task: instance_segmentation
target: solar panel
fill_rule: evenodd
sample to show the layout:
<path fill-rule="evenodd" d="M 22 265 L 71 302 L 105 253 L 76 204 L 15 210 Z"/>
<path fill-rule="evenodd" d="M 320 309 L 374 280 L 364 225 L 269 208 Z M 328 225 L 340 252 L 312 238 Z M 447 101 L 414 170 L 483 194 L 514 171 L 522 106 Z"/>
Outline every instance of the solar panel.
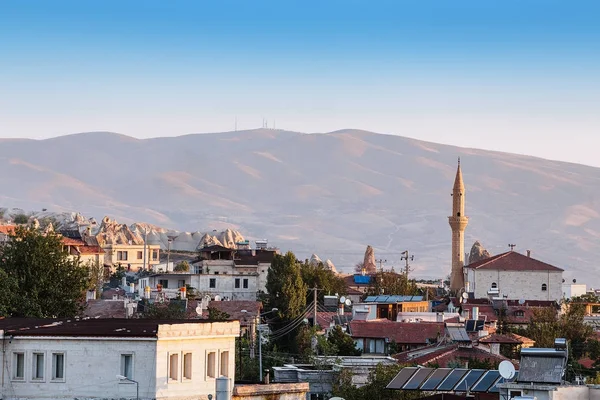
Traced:
<path fill-rule="evenodd" d="M 466 375 L 455 387 L 454 391 L 468 391 L 481 377 L 487 370 L 474 369 L 469 371 Z"/>
<path fill-rule="evenodd" d="M 413 296 L 411 300 L 412 301 L 421 301 L 423 300 L 423 296 Z"/>
<path fill-rule="evenodd" d="M 451 368 L 439 368 L 433 372 L 420 388 L 422 390 L 434 390 L 448 375 L 452 370 Z"/>
<path fill-rule="evenodd" d="M 497 385 L 501 383 L 508 382 L 503 378 L 502 377 L 496 381 L 488 391 L 488 393 L 499 393 L 499 389 Z"/>
<path fill-rule="evenodd" d="M 471 389 L 472 392 L 487 392 L 490 387 L 497 381 L 500 376 L 499 371 L 495 370 L 489 370 L 485 374 Z"/>
<path fill-rule="evenodd" d="M 417 372 L 412 376 L 408 382 L 404 385 L 403 390 L 414 390 L 418 389 L 425 379 L 430 375 L 434 368 L 419 368 Z"/>
<path fill-rule="evenodd" d="M 451 340 L 459 342 L 471 342 L 471 340 L 466 331 L 464 327 L 447 327 L 447 330 Z"/>
<path fill-rule="evenodd" d="M 440 385 L 438 386 L 437 391 L 451 391 L 461 378 L 465 375 L 468 370 L 466 369 L 454 369 Z"/>
<path fill-rule="evenodd" d="M 552 383 L 560 383 L 563 375 L 566 358 L 560 357 L 536 356 L 526 356 L 522 354 L 518 381 L 523 382 Z"/>
<path fill-rule="evenodd" d="M 471 332 L 475 331 L 475 320 L 467 320 L 465 326 L 466 331 Z"/>
<path fill-rule="evenodd" d="M 405 384 L 417 370 L 419 368 L 412 367 L 408 367 L 402 369 L 387 386 L 388 389 L 401 389 Z"/>
<path fill-rule="evenodd" d="M 363 301 L 366 302 L 374 302 L 376 298 L 376 296 L 369 296 Z"/>

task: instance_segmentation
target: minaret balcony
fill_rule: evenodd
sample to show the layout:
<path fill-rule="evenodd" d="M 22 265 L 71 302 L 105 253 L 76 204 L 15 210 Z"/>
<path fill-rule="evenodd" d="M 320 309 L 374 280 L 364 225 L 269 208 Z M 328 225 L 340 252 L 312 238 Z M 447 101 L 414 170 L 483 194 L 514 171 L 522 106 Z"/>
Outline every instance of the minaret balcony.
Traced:
<path fill-rule="evenodd" d="M 468 224 L 469 218 L 464 216 L 458 217 L 450 216 L 449 219 L 449 223 L 452 229 L 464 230 Z"/>

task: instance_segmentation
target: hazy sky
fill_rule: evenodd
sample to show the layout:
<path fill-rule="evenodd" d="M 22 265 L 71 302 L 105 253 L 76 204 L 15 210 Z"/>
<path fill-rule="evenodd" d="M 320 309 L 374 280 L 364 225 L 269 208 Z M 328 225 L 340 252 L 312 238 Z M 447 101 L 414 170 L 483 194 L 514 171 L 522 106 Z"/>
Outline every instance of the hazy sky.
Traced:
<path fill-rule="evenodd" d="M 346 128 L 357 128 L 451 144 L 515 152 L 600 166 L 597 154 L 600 143 L 600 1 L 513 0 L 299 1 L 222 0 L 214 1 L 120 1 L 1 0 L 0 5 L 0 137 L 42 138 L 84 131 L 103 130 L 114 131 L 141 138 L 233 130 L 236 118 L 240 129 L 261 127 L 263 117 L 278 128 L 308 132 L 323 132 Z"/>

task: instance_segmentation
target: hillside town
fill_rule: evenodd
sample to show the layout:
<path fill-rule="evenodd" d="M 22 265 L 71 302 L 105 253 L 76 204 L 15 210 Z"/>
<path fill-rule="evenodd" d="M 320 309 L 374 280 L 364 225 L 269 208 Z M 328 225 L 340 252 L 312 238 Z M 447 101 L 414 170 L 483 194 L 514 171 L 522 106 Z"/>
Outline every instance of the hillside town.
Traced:
<path fill-rule="evenodd" d="M 464 182 L 459 159 L 451 192 L 448 243 L 453 255 L 440 270 L 439 280 L 425 281 L 411 273 L 412 254 L 404 250 L 401 270 L 388 269 L 367 243 L 364 260 L 358 260 L 354 273 L 339 273 L 331 260 L 323 261 L 316 255 L 301 261 L 291 252 L 283 253 L 266 240 L 247 241 L 238 231 L 178 234 L 140 223 L 128 226 L 106 217 L 100 223 L 80 217 L 68 223 L 49 218 L 42 220 L 24 214 L 3 216 L 0 228 L 0 338 L 2 342 L 0 399 L 215 399 L 365 400 L 370 399 L 600 399 L 600 293 L 583 283 L 565 281 L 562 268 L 537 259 L 535 249 L 520 250 L 510 243 L 504 253 L 492 255 L 477 241 L 466 254 L 464 234 L 469 225 L 482 223 L 468 218 L 468 182 Z"/>

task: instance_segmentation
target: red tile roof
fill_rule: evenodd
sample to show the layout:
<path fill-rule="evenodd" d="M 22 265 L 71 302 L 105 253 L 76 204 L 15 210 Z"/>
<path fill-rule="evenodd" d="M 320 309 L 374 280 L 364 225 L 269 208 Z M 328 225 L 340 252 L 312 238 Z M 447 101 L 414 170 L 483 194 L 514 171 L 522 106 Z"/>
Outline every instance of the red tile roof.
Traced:
<path fill-rule="evenodd" d="M 427 344 L 433 341 L 437 341 L 437 338 L 444 335 L 444 323 L 430 322 L 409 323 L 397 322 L 386 320 L 378 320 L 376 321 L 354 321 L 350 322 L 350 333 L 353 338 L 386 338 L 399 344 Z"/>
<path fill-rule="evenodd" d="M 263 307 L 262 302 L 257 301 L 233 300 L 231 301 L 210 301 L 208 307 L 214 308 L 222 312 L 229 314 L 229 320 L 239 320 L 242 326 L 250 323 L 252 319 L 258 316 L 262 311 Z M 188 315 L 196 316 L 195 309 L 200 301 L 195 300 L 191 301 L 188 301 Z M 203 310 L 202 318 L 207 319 L 209 314 L 207 309 Z M 243 314 L 242 310 L 246 310 L 247 312 Z"/>
<path fill-rule="evenodd" d="M 520 344 L 523 342 L 513 337 L 508 335 L 496 334 L 492 334 L 487 336 L 480 339 L 479 340 L 480 343 L 489 344 L 497 343 L 502 344 Z"/>
<path fill-rule="evenodd" d="M 8 235 L 13 233 L 17 225 L 0 225 L 0 233 Z"/>
<path fill-rule="evenodd" d="M 503 270 L 530 271 L 564 271 L 562 269 L 532 258 L 515 251 L 510 251 L 470 264 L 464 268 L 480 269 Z"/>
<path fill-rule="evenodd" d="M 446 367 L 456 361 L 478 360 L 482 362 L 487 361 L 494 364 L 498 364 L 504 360 L 508 360 L 518 367 L 518 362 L 507 358 L 501 355 L 496 355 L 482 349 L 475 347 L 461 347 L 457 344 L 449 344 L 449 345 L 438 347 L 434 345 L 429 347 L 424 347 L 416 350 L 412 350 L 397 354 L 393 357 L 403 364 L 408 364 L 427 365 L 428 363 L 437 364 L 441 367 Z"/>

